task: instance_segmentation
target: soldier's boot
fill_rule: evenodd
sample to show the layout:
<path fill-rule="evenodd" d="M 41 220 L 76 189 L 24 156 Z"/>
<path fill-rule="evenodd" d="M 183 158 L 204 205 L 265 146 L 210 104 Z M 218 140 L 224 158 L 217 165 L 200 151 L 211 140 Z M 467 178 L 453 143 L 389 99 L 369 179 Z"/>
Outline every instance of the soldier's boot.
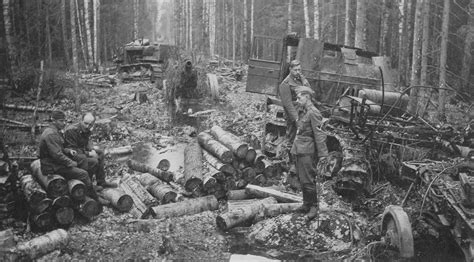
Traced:
<path fill-rule="evenodd" d="M 311 197 L 311 192 L 309 192 L 307 188 L 303 185 L 302 184 L 303 202 L 302 206 L 297 210 L 302 213 L 308 213 L 312 205 L 311 201 L 310 203 Z"/>
<path fill-rule="evenodd" d="M 302 186 L 304 187 L 307 194 L 308 203 L 310 203 L 310 207 L 308 212 L 306 213 L 305 217 L 309 220 L 311 220 L 317 217 L 319 213 L 318 199 L 316 185 L 312 184 L 306 184 Z"/>

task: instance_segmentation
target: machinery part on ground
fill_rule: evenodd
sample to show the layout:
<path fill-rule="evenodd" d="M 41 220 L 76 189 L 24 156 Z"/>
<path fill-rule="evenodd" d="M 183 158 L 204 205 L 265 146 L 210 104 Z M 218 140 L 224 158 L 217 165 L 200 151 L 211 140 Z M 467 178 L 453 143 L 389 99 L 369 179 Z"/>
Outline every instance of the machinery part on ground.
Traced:
<path fill-rule="evenodd" d="M 389 205 L 385 210 L 382 217 L 382 235 L 384 242 L 388 245 L 393 247 L 397 249 L 399 254 L 401 258 L 412 258 L 414 255 L 414 244 L 411 225 L 408 216 L 404 210 L 399 206 L 393 205 Z"/>

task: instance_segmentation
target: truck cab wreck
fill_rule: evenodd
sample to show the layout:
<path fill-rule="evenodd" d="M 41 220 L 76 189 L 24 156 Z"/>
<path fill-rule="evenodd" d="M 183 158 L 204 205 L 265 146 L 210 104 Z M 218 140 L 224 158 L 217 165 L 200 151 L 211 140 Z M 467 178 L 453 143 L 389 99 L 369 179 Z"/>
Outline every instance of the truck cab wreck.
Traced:
<path fill-rule="evenodd" d="M 330 153 L 326 164 L 318 166 L 319 178 L 330 182 L 335 192 L 342 196 L 345 201 L 351 203 L 354 211 L 362 209 L 367 198 L 374 197 L 384 185 L 392 183 L 408 189 L 403 200 L 393 204 L 402 206 L 381 207 L 378 214 L 382 214 L 381 235 L 386 244 L 396 247 L 402 257 L 414 257 L 413 240 L 409 218 L 420 221 L 428 214 L 437 221 L 439 226 L 452 228 L 451 235 L 463 251 L 467 262 L 474 257 L 473 245 L 474 241 L 471 223 L 474 217 L 470 207 L 470 179 L 466 179 L 466 174 L 473 174 L 474 150 L 455 142 L 453 129 L 436 126 L 420 117 L 407 112 L 410 87 L 398 92 L 388 58 L 357 48 L 325 43 L 315 39 L 300 38 L 290 34 L 282 40 L 274 37 L 254 36 L 250 58 L 246 91 L 266 95 L 264 120 L 265 124 L 262 147 L 267 155 L 275 158 L 287 156 L 279 155 L 278 146 L 285 143 L 286 122 L 282 119 L 283 113 L 277 94 L 278 86 L 288 74 L 288 63 L 295 58 L 300 61 L 303 74 L 309 82 L 315 93 L 315 105 L 327 119 L 321 129 L 328 134 L 327 145 Z M 423 204 L 413 198 L 411 204 L 421 213 L 406 212 L 402 209 L 414 191 L 422 192 Z M 430 205 L 423 206 L 428 197 Z M 458 169 L 459 165 L 472 167 Z M 450 175 L 440 176 L 447 171 Z M 444 169 L 439 166 L 451 165 Z"/>

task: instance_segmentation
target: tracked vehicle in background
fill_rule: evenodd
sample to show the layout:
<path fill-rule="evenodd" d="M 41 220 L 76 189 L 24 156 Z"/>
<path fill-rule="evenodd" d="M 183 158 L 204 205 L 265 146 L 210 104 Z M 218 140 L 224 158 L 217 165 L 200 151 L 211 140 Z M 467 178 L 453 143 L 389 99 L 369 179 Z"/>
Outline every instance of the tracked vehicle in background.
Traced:
<path fill-rule="evenodd" d="M 176 58 L 178 54 L 177 46 L 165 44 L 151 44 L 148 39 L 140 39 L 127 44 L 121 49 L 119 56 L 115 61 L 117 65 L 117 73 L 121 81 L 125 82 L 134 81 L 149 81 L 153 82 L 162 80 L 164 71 L 168 63 L 169 59 Z"/>

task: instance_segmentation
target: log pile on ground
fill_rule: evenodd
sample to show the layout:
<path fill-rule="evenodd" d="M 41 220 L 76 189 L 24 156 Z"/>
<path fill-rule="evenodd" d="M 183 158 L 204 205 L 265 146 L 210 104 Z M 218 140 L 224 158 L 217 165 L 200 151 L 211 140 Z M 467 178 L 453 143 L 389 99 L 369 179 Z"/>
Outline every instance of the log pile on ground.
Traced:
<path fill-rule="evenodd" d="M 83 85 L 90 87 L 94 87 L 109 88 L 113 87 L 115 85 L 115 81 L 114 78 L 109 76 L 110 75 L 94 74 L 83 74 L 79 80 L 79 82 Z"/>
<path fill-rule="evenodd" d="M 202 158 L 204 162 L 204 169 L 208 172 L 204 174 L 204 179 L 209 182 L 203 184 L 205 194 L 213 194 L 219 199 L 225 197 L 230 190 L 241 189 L 245 188 L 248 184 L 261 185 L 265 186 L 270 185 L 281 179 L 282 169 L 279 164 L 269 160 L 261 151 L 250 147 L 237 136 L 225 130 L 218 126 L 213 126 L 209 131 L 205 131 L 198 134 L 198 141 L 202 149 Z M 208 180 L 212 177 L 215 179 Z"/>

